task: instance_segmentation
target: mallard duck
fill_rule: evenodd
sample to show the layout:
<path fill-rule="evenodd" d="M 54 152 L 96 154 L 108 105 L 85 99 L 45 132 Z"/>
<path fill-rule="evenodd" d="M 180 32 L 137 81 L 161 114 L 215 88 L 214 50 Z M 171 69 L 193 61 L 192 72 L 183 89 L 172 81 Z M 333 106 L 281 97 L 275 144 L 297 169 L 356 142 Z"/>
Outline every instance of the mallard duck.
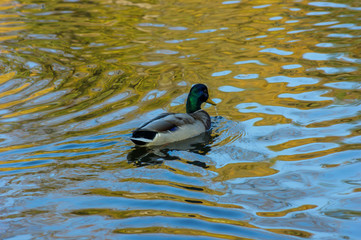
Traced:
<path fill-rule="evenodd" d="M 211 126 L 211 120 L 209 114 L 205 111 L 201 109 L 201 104 L 205 102 L 215 105 L 215 103 L 209 98 L 207 86 L 203 84 L 195 84 L 190 90 L 186 104 L 186 113 L 164 113 L 145 123 L 135 130 L 132 135 L 131 141 L 137 145 L 150 146 L 157 146 L 183 140 L 197 136 L 209 130 Z"/>

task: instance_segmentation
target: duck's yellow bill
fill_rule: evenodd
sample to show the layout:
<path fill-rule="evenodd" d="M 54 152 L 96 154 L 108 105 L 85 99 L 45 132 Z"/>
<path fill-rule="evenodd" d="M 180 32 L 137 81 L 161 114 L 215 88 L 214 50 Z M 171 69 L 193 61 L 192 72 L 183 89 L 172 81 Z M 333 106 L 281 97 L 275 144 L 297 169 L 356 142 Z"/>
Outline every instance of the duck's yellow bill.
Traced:
<path fill-rule="evenodd" d="M 214 103 L 209 97 L 207 101 L 205 102 L 208 103 L 209 103 L 213 105 L 216 105 L 215 101 Z"/>

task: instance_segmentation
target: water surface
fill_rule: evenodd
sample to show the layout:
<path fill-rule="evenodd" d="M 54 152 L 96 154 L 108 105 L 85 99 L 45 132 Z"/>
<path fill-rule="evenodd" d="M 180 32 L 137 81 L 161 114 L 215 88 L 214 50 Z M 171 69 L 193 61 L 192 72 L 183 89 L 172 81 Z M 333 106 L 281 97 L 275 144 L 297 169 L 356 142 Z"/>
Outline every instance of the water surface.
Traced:
<path fill-rule="evenodd" d="M 357 239 L 360 235 L 361 197 L 360 72 L 361 5 L 356 1 L 276 1 L 171 1 L 99 0 L 95 1 L 67 0 L 62 1 L 21 0 L 1 2 L 0 7 L 0 233 L 1 239 L 203 239 Z M 212 115 L 213 132 L 182 143 L 155 149 L 137 149 L 130 141 L 131 131 L 144 121 L 166 111 L 185 112 L 184 104 L 190 87 L 196 83 L 207 83 L 212 99 L 218 103 L 217 108 L 207 105 L 203 107 Z"/>

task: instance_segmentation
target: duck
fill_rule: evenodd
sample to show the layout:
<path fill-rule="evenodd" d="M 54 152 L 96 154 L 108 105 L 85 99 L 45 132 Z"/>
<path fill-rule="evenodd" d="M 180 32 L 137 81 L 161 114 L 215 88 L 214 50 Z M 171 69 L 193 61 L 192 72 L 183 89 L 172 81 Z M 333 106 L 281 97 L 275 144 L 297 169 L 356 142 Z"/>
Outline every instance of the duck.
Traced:
<path fill-rule="evenodd" d="M 211 122 L 210 115 L 205 111 L 201 109 L 201 105 L 205 102 L 216 105 L 209 97 L 208 89 L 206 85 L 199 83 L 192 86 L 189 92 L 186 103 L 186 113 L 163 113 L 147 122 L 142 125 L 133 131 L 131 140 L 135 145 L 148 147 L 149 146 L 161 146 L 195 137 L 204 133 L 211 129 Z"/>

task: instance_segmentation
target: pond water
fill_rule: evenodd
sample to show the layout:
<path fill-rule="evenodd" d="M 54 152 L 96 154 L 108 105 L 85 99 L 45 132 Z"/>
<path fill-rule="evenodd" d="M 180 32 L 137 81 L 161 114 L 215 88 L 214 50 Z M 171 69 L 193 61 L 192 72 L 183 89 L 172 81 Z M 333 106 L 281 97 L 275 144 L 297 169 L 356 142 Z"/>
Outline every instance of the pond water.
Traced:
<path fill-rule="evenodd" d="M 145 0 L 21 0 L 15 1 L 3 0 L 0 7 L 0 239 L 7 239 L 306 239 L 358 239 L 361 235 L 361 139 L 360 135 L 361 45 L 361 2 L 352 0 L 309 1 L 305 0 L 179 1 Z M 190 87 L 197 82 L 208 85 L 211 98 L 218 103 L 216 107 L 205 104 L 204 108 L 212 117 L 212 134 L 162 148 L 137 149 L 130 140 L 131 132 L 144 121 L 166 111 L 185 112 L 184 104 Z"/>

